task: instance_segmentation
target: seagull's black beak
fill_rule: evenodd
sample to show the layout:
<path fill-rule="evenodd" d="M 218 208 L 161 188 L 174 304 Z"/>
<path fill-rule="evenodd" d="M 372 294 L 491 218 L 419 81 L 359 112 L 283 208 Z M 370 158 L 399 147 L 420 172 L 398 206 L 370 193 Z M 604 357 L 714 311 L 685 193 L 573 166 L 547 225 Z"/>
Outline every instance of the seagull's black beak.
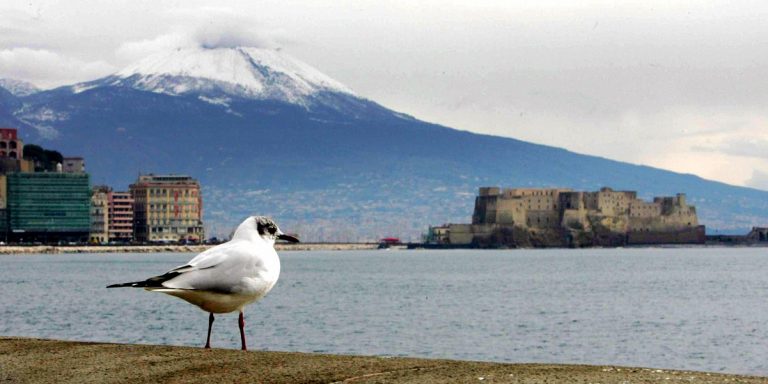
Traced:
<path fill-rule="evenodd" d="M 296 243 L 300 242 L 298 238 L 290 235 L 280 233 L 277 237 L 277 239 L 287 241 L 292 243 Z"/>

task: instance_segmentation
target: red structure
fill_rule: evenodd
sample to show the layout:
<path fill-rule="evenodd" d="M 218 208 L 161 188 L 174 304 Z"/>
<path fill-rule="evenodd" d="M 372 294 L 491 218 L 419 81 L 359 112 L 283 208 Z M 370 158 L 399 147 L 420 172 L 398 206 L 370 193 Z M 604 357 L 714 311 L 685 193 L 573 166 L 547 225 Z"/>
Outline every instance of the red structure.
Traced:
<path fill-rule="evenodd" d="M 13 128 L 0 128 L 0 139 L 5 140 L 17 140 L 17 129 Z"/>
<path fill-rule="evenodd" d="M 0 128 L 0 157 L 4 158 L 19 159 L 23 158 L 23 143 L 18 138 L 17 133 L 17 129 L 13 128 Z"/>

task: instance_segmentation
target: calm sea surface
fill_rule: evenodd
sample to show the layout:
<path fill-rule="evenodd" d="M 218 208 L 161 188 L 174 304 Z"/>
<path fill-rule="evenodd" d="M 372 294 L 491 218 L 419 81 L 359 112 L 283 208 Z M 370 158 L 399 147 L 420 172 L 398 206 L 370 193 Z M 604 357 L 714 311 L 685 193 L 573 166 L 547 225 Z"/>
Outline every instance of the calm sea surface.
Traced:
<path fill-rule="evenodd" d="M 683 249 L 602 249 L 580 250 L 298 252 L 282 252 L 282 274 L 276 287 L 264 300 L 246 308 L 247 338 L 252 349 L 427 357 L 510 362 L 545 362 L 630 365 L 768 375 L 768 248 L 687 248 Z M 83 254 L 0 256 L 0 335 L 113 342 L 203 346 L 207 327 L 207 314 L 177 298 L 136 289 L 105 289 L 106 284 L 143 279 L 181 265 L 194 256 L 189 254 Z M 237 314 L 218 315 L 212 335 L 214 347 L 239 348 Z"/>

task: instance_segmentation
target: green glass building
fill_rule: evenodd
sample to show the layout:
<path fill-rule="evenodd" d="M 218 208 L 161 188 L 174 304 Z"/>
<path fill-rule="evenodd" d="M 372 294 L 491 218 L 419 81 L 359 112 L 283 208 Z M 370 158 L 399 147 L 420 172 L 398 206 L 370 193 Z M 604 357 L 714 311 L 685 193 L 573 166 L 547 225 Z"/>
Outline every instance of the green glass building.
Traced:
<path fill-rule="evenodd" d="M 7 176 L 7 219 L 10 241 L 27 243 L 32 242 L 50 243 L 63 242 L 87 242 L 90 229 L 90 199 L 91 193 L 89 175 L 84 173 L 12 173 Z"/>

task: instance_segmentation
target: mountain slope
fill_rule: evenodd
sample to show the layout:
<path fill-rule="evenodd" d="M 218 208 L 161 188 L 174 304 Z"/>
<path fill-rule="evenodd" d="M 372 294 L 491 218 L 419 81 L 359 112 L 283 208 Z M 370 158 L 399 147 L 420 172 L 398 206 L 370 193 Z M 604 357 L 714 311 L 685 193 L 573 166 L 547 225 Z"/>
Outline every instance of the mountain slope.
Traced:
<path fill-rule="evenodd" d="M 88 83 L 41 92 L 15 99 L 21 104 L 0 106 L 0 124 L 8 125 L 12 118 L 36 128 L 22 130 L 24 140 L 85 157 L 94 183 L 106 183 L 123 190 L 140 173 L 186 173 L 200 179 L 204 186 L 205 219 L 214 233 L 226 234 L 241 217 L 251 213 L 273 214 L 285 229 L 301 233 L 306 239 L 332 241 L 369 240 L 388 234 L 414 239 L 430 224 L 469 221 L 477 187 L 487 185 L 544 187 L 557 186 L 594 190 L 603 186 L 637 190 L 644 197 L 685 192 L 698 209 L 701 221 L 712 229 L 746 231 L 750 226 L 768 224 L 768 192 L 731 186 L 671 172 L 598 158 L 512 139 L 475 134 L 426 123 L 358 97 L 331 80 L 315 81 L 319 76 L 305 77 L 294 71 L 280 75 L 281 83 L 253 74 L 259 85 L 245 83 L 241 88 L 231 87 L 240 75 L 228 73 L 205 77 L 199 71 L 145 70 L 139 65 L 115 75 Z M 236 59 L 249 51 L 229 50 L 221 62 L 239 62 L 236 73 L 246 73 L 252 69 Z M 195 67 L 189 63 L 175 65 L 180 68 Z M 267 91 L 278 83 L 277 92 Z"/>
<path fill-rule="evenodd" d="M 36 93 L 40 91 L 40 89 L 28 82 L 12 79 L 4 78 L 0 78 L 0 87 L 6 90 L 15 96 L 20 97 L 28 96 L 32 94 Z"/>

